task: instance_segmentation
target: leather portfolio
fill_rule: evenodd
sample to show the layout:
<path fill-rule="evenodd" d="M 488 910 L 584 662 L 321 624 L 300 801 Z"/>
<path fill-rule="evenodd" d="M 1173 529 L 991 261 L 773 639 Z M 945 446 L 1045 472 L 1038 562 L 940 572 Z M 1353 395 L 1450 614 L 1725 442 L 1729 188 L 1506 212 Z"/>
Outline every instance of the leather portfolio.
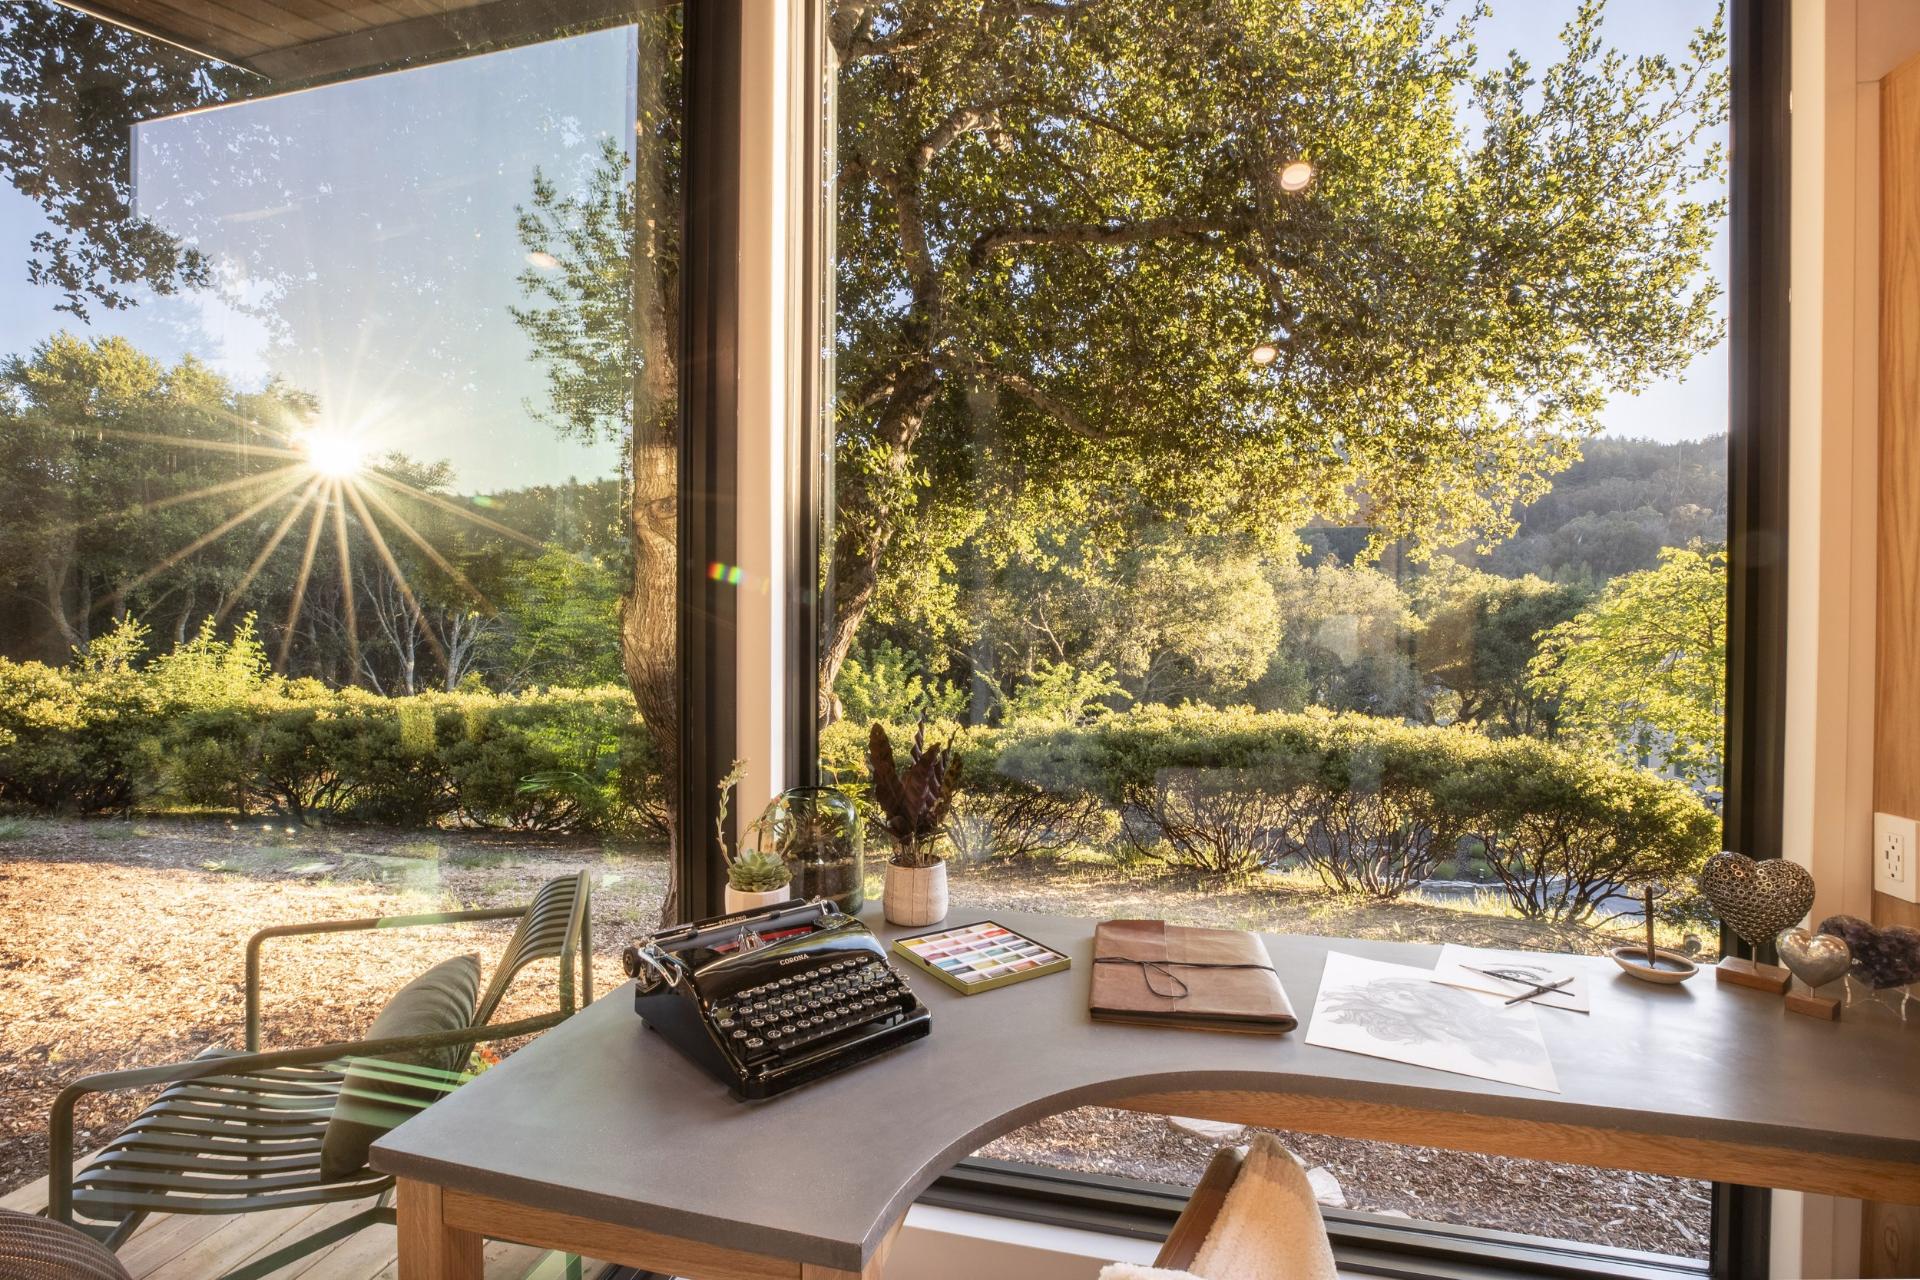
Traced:
<path fill-rule="evenodd" d="M 1112 920 L 1096 926 L 1090 1012 L 1098 1020 L 1278 1035 L 1294 1029 L 1298 1022 L 1260 936 L 1246 931 L 1178 926 L 1157 920 Z"/>

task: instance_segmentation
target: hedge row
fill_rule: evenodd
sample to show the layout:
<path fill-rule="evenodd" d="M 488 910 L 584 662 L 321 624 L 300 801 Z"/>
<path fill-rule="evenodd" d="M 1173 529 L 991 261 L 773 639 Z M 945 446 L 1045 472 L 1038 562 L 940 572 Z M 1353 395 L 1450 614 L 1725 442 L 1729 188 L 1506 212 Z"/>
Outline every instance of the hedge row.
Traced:
<path fill-rule="evenodd" d="M 1527 738 L 1494 740 L 1468 729 L 1415 727 L 1363 715 L 1260 713 L 1242 709 L 1144 707 L 1083 727 L 944 730 L 959 742 L 965 777 L 953 833 L 962 853 L 1018 854 L 1079 843 L 1118 843 L 1135 854 L 1191 870 L 1235 878 L 1285 864 L 1307 866 L 1331 888 L 1387 899 L 1426 879 L 1468 845 L 1477 845 L 1516 909 L 1530 916 L 1583 919 L 1611 894 L 1649 878 L 1671 879 L 1692 873 L 1719 845 L 1719 819 L 1685 786 L 1615 762 Z M 824 754 L 847 784 L 865 783 L 856 727 L 834 726 L 823 739 Z"/>
<path fill-rule="evenodd" d="M 1476 846 L 1520 912 L 1578 920 L 1615 892 L 1643 880 L 1689 874 L 1719 845 L 1719 819 L 1684 786 L 1614 762 L 1526 738 L 1491 740 L 1471 730 L 1413 727 L 1371 716 L 1147 706 L 1085 726 L 1038 723 L 995 729 L 934 726 L 961 749 L 964 785 L 951 830 L 962 855 L 1016 857 L 1084 844 L 1230 878 L 1281 865 L 1306 865 L 1334 889 L 1389 898 L 1432 876 L 1439 865 Z M 228 644 L 205 636 L 143 664 L 138 634 L 96 646 L 70 669 L 0 660 L 0 801 L 76 813 L 193 805 L 421 825 L 451 822 L 536 829 L 663 830 L 667 795 L 651 739 L 623 688 L 496 694 L 475 690 L 392 698 L 271 676 L 249 631 Z M 846 788 L 864 791 L 866 725 L 839 723 L 823 734 L 823 758 Z"/>
<path fill-rule="evenodd" d="M 544 830 L 663 829 L 665 796 L 651 742 L 625 689 L 553 690 L 514 695 L 462 691 L 393 697 L 245 674 L 234 680 L 169 681 L 165 669 L 100 664 L 66 669 L 0 660 L 0 801 L 65 812 L 125 811 L 137 807 L 199 806 L 416 825 L 450 822 Z"/>

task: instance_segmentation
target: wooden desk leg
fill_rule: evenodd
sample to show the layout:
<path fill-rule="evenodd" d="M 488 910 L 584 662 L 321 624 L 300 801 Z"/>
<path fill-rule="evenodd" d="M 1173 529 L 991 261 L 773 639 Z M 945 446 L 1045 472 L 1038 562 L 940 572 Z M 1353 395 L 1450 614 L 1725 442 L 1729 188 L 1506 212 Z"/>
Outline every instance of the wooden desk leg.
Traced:
<path fill-rule="evenodd" d="M 423 1181 L 402 1178 L 397 1180 L 398 1260 L 399 1280 L 484 1280 L 483 1241 L 479 1234 L 449 1226 L 443 1218 L 443 1188 Z"/>

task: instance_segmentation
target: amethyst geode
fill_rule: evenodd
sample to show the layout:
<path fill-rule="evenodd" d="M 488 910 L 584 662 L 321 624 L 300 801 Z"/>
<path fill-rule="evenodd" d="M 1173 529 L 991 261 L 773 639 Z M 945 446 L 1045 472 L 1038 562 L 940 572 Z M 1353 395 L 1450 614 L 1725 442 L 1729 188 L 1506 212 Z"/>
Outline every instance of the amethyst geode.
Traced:
<path fill-rule="evenodd" d="M 1823 920 L 1819 926 L 1819 933 L 1835 935 L 1848 943 L 1853 959 L 1850 972 L 1877 990 L 1907 985 L 1920 980 L 1920 931 L 1904 926 L 1876 927 L 1854 916 L 1836 915 Z"/>

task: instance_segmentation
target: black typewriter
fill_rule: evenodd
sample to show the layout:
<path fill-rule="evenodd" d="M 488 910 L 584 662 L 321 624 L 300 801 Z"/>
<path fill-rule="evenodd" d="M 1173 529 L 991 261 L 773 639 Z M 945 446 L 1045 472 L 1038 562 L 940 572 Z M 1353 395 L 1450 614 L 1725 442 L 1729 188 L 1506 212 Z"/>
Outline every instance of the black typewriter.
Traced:
<path fill-rule="evenodd" d="M 931 1015 L 888 961 L 883 946 L 866 927 L 828 901 L 795 901 L 695 922 L 640 939 L 623 952 L 623 967 L 636 981 L 636 1009 L 647 1025 L 728 1086 L 736 1098 L 766 1099 L 928 1035 Z"/>

